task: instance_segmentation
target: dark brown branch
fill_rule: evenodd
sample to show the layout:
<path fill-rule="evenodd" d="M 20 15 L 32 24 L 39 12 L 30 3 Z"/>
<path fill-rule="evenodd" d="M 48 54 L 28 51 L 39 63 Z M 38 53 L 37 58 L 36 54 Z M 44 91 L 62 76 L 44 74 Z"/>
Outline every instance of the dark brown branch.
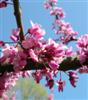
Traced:
<path fill-rule="evenodd" d="M 14 12 L 15 17 L 16 19 L 17 27 L 20 28 L 20 33 L 19 38 L 20 36 L 20 41 L 24 40 L 24 36 L 23 35 L 24 33 L 22 24 L 21 11 L 19 3 L 19 0 L 13 0 Z"/>
<path fill-rule="evenodd" d="M 60 66 L 58 70 L 64 71 L 75 70 L 82 67 L 82 65 L 78 59 L 76 58 L 72 59 L 71 57 L 66 58 L 68 59 L 63 60 L 61 64 L 60 65 Z M 22 69 L 22 71 L 31 70 L 41 70 L 45 69 L 44 64 L 40 63 L 32 62 L 34 61 L 31 60 L 27 61 L 27 65 Z M 1 64 L 0 62 L 0 73 L 9 72 L 14 72 L 13 65 L 9 64 Z M 88 60 L 83 64 L 84 65 L 88 65 Z M 48 65 L 45 66 L 48 67 Z"/>

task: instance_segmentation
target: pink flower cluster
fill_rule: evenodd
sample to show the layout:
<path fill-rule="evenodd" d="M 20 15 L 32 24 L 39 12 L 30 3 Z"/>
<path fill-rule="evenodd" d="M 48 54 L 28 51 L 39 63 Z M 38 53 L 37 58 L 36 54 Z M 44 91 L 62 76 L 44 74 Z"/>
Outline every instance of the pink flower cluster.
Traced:
<path fill-rule="evenodd" d="M 88 59 L 88 36 L 87 34 L 78 39 L 77 44 L 77 45 L 79 49 L 77 52 L 78 53 L 73 52 L 71 47 L 68 48 L 65 44 L 65 43 L 69 43 L 68 42 L 75 39 L 75 35 L 77 35 L 77 32 L 74 31 L 70 24 L 62 20 L 62 19 L 64 16 L 65 15 L 62 8 L 58 8 L 57 5 L 57 0 L 47 0 L 44 5 L 46 9 L 50 9 L 50 14 L 53 16 L 55 16 L 55 21 L 53 25 L 53 29 L 55 30 L 55 33 L 61 35 L 59 39 L 60 40 L 62 40 L 62 42 L 57 42 L 52 39 L 48 39 L 47 41 L 42 40 L 44 39 L 45 31 L 42 27 L 42 26 L 36 23 L 33 23 L 31 20 L 31 26 L 28 30 L 26 34 L 24 34 L 24 40 L 22 41 L 20 41 L 19 37 L 20 29 L 16 29 L 12 31 L 12 35 L 10 37 L 13 41 L 13 42 L 17 44 L 12 45 L 14 46 L 9 45 L 2 41 L 0 41 L 0 46 L 2 53 L 1 57 L 0 58 L 0 65 L 2 62 L 2 65 L 7 64 L 12 64 L 15 71 L 10 73 L 6 72 L 2 75 L 2 73 L 0 73 L 0 96 L 5 97 L 5 96 L 3 93 L 12 86 L 14 86 L 16 82 L 16 81 L 20 76 L 23 77 L 29 77 L 31 73 L 31 75 L 37 83 L 41 83 L 40 82 L 43 77 L 45 77 L 46 81 L 45 87 L 46 86 L 50 89 L 52 89 L 53 88 L 55 83 L 57 84 L 59 93 L 60 92 L 64 92 L 63 91 L 65 85 L 65 81 L 63 81 L 60 75 L 60 79 L 56 81 L 54 81 L 54 77 L 56 77 L 59 71 L 61 73 L 60 69 L 60 65 L 63 60 L 68 57 L 74 57 L 76 53 L 77 57 L 78 55 L 79 60 L 82 64 L 86 62 Z M 42 64 L 43 65 L 45 69 L 32 71 L 31 72 L 27 71 L 22 71 L 28 63 L 28 61 L 33 63 L 36 70 L 37 66 L 38 68 L 38 64 Z M 70 82 L 73 87 L 76 87 L 76 82 L 78 78 L 77 73 L 72 71 L 68 71 L 70 72 L 67 72 L 69 79 Z M 85 65 L 83 68 L 79 69 L 79 73 L 86 72 L 88 73 L 88 67 Z M 51 97 L 50 95 L 49 100 L 53 100 L 52 95 Z M 1 2 L 0 4 L 1 6 Z M 14 99 L 14 96 L 13 97 Z"/>
<path fill-rule="evenodd" d="M 79 73 L 82 73 L 80 74 L 84 73 L 88 73 L 88 66 L 83 66 L 83 67 L 79 69 Z"/>
<path fill-rule="evenodd" d="M 82 64 L 86 62 L 88 59 L 88 34 L 86 34 L 82 36 L 78 39 L 77 44 L 78 49 L 79 47 L 78 55 L 79 53 L 79 58 Z"/>
<path fill-rule="evenodd" d="M 71 23 L 68 23 L 62 20 L 56 20 L 54 25 L 55 33 L 57 34 L 61 34 L 62 35 L 60 40 L 64 41 L 63 42 L 63 43 L 67 43 L 70 42 L 70 41 L 75 39 L 75 37 L 78 33 L 73 30 L 70 24 Z"/>
<path fill-rule="evenodd" d="M 68 48 L 64 45 L 60 43 L 57 43 L 52 39 L 47 40 L 49 41 L 43 42 L 43 37 L 45 33 L 45 32 L 40 25 L 36 24 L 34 24 L 31 20 L 32 27 L 28 29 L 28 33 L 24 35 L 24 39 L 20 45 L 19 41 L 19 37 L 18 37 L 20 29 L 13 30 L 11 37 L 12 40 L 17 43 L 16 45 L 12 46 L 9 45 L 4 43 L 5 42 L 1 41 L 0 44 L 2 48 L 2 57 L 0 58 L 0 62 L 4 63 L 2 64 L 8 63 L 12 64 L 14 66 L 14 70 L 16 74 L 17 73 L 21 71 L 27 64 L 27 60 L 29 60 L 33 61 L 33 63 L 40 63 L 44 65 L 45 69 L 46 70 L 39 70 L 32 72 L 32 76 L 38 84 L 42 78 L 45 77 L 46 77 L 46 82 L 47 80 L 46 86 L 50 88 L 48 89 L 52 89 L 55 83 L 53 78 L 57 75 L 57 70 L 59 70 L 59 65 L 65 57 L 72 56 L 73 54 L 73 52 L 71 48 L 70 49 Z M 57 82 L 58 84 L 59 91 L 63 91 L 63 86 L 65 86 L 61 83 L 63 83 L 61 80 Z M 6 81 L 9 79 L 4 78 L 4 76 L 1 77 L 6 80 L 3 85 L 4 86 L 8 83 L 9 86 L 13 84 L 15 84 L 11 81 Z M 20 75 L 23 77 L 25 77 L 29 76 L 29 74 L 28 72 L 24 72 Z M 2 84 L 2 81 L 0 81 L 0 84 Z M 5 89 L 6 88 L 1 89 L 4 91 Z M 14 81 L 16 80 L 13 77 Z M 8 76 L 6 73 L 6 77 Z M 36 68 L 36 64 L 35 65 Z M 47 67 L 48 65 L 48 69 Z"/>
<path fill-rule="evenodd" d="M 60 79 L 61 80 L 58 80 L 56 84 L 57 84 L 58 88 L 59 93 L 61 90 L 63 93 L 63 89 L 65 85 L 65 81 L 64 81 Z"/>
<path fill-rule="evenodd" d="M 58 1 L 59 0 L 46 0 L 45 4 L 44 2 L 44 7 L 47 9 L 51 9 L 52 7 L 52 5 L 56 5 Z"/>
<path fill-rule="evenodd" d="M 13 29 L 12 31 L 12 35 L 9 37 L 15 42 L 19 40 L 19 36 L 20 30 L 19 28 L 17 29 Z"/>
<path fill-rule="evenodd" d="M 0 76 L 0 98 L 2 96 L 4 92 L 5 92 L 12 87 L 15 86 L 16 82 L 18 79 L 18 77 L 21 75 L 18 73 L 7 73 L 5 72 L 3 76 Z"/>
<path fill-rule="evenodd" d="M 50 15 L 55 16 L 58 18 L 62 18 L 66 16 L 65 15 L 62 8 L 56 7 L 55 7 L 50 11 Z"/>
<path fill-rule="evenodd" d="M 48 7 L 50 10 L 50 15 L 51 15 L 55 16 L 55 22 L 53 24 L 53 28 L 56 34 L 62 34 L 61 39 L 60 39 L 63 43 L 67 43 L 73 40 L 75 40 L 75 35 L 79 34 L 73 30 L 70 24 L 62 20 L 62 18 L 66 17 L 65 16 L 65 14 L 62 8 L 57 7 L 57 1 L 55 2 L 51 0 L 47 0 L 49 1 L 46 1 L 45 6 L 46 10 Z"/>

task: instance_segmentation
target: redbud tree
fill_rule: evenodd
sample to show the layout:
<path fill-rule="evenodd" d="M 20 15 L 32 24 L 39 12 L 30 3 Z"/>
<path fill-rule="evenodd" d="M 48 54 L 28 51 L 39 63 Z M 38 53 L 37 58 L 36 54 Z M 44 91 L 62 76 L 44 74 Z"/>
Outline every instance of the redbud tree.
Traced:
<path fill-rule="evenodd" d="M 60 93 L 64 90 L 65 82 L 66 81 L 61 78 L 63 72 L 69 77 L 69 81 L 72 86 L 76 88 L 76 83 L 78 79 L 77 73 L 88 73 L 88 34 L 85 34 L 78 38 L 77 39 L 78 32 L 73 29 L 70 23 L 69 23 L 64 20 L 65 14 L 64 10 L 62 8 L 58 7 L 58 0 L 45 0 L 44 4 L 44 8 L 50 12 L 50 16 L 54 16 L 54 21 L 52 26 L 53 32 L 57 35 L 58 39 L 53 38 L 47 39 L 49 40 L 44 39 L 44 35 L 47 33 L 45 31 L 40 24 L 35 23 L 34 24 L 32 20 L 30 21 L 31 25 L 28 29 L 26 33 L 24 33 L 22 22 L 21 13 L 20 3 L 19 0 L 0 0 L 0 9 L 6 8 L 7 6 L 12 5 L 14 10 L 14 15 L 16 20 L 17 26 L 17 28 L 12 30 L 12 34 L 11 34 L 10 38 L 13 42 L 8 42 L 1 40 L 0 41 L 0 54 L 1 52 L 0 61 L 0 97 L 4 97 L 5 99 L 5 92 L 12 87 L 15 86 L 17 80 L 21 77 L 25 78 L 28 77 L 33 77 L 36 82 L 39 83 L 45 76 L 45 86 L 49 88 L 51 90 L 56 83 L 57 87 L 57 88 Z M 73 47 L 68 47 L 69 42 L 75 42 L 77 48 L 74 52 L 72 48 Z M 59 75 L 60 76 L 58 80 L 53 79 Z M 12 100 L 14 99 L 14 95 L 13 94 Z"/>

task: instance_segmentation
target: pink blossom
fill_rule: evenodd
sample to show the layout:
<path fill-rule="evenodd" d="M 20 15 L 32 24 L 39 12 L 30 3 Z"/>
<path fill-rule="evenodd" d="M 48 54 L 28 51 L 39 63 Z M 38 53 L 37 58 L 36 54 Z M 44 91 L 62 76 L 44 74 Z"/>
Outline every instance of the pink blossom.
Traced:
<path fill-rule="evenodd" d="M 10 57 L 15 55 L 17 52 L 18 51 L 17 48 L 16 48 L 13 46 L 6 45 L 8 46 L 4 47 L 2 51 L 4 56 L 6 57 Z"/>
<path fill-rule="evenodd" d="M 47 80 L 47 82 L 46 86 L 50 88 L 48 89 L 52 89 L 54 85 L 54 80 L 52 78 L 51 80 Z"/>
<path fill-rule="evenodd" d="M 65 81 L 62 81 L 60 78 L 59 82 L 58 80 L 56 84 L 58 87 L 58 91 L 61 92 L 59 91 L 63 92 L 63 89 L 65 85 Z"/>
<path fill-rule="evenodd" d="M 30 41 L 28 40 L 24 40 L 22 41 L 22 45 L 25 49 L 29 49 L 30 47 Z"/>
<path fill-rule="evenodd" d="M 56 62 L 52 60 L 53 61 L 50 61 L 49 65 L 52 70 L 56 71 L 57 70 L 59 66 L 57 62 L 56 64 Z"/>
<path fill-rule="evenodd" d="M 19 38 L 18 38 L 20 31 L 19 27 L 18 29 L 13 29 L 12 34 L 10 37 L 15 43 Z"/>
<path fill-rule="evenodd" d="M 46 2 L 45 4 L 44 2 L 44 7 L 47 9 L 51 8 L 50 4 Z"/>
<path fill-rule="evenodd" d="M 34 38 L 35 37 L 27 37 L 27 39 L 22 41 L 22 44 L 23 48 L 27 49 L 34 48 L 40 48 L 42 45 L 42 43 Z"/>
<path fill-rule="evenodd" d="M 50 71 L 49 69 L 44 69 L 46 70 L 42 70 L 41 72 L 45 77 L 46 75 L 46 80 L 49 79 L 47 80 L 52 80 L 53 79 L 53 75 Z"/>
<path fill-rule="evenodd" d="M 6 61 L 6 57 L 0 57 L 0 62 L 2 63 Z"/>
<path fill-rule="evenodd" d="M 24 66 L 28 63 L 27 62 L 26 60 L 22 60 L 19 62 L 19 66 Z"/>
<path fill-rule="evenodd" d="M 12 33 L 14 36 L 19 36 L 20 30 L 20 28 L 16 28 L 18 29 L 14 29 L 13 28 Z"/>
<path fill-rule="evenodd" d="M 50 9 L 57 4 L 58 0 L 47 0 L 44 4 L 44 6 L 46 9 Z"/>
<path fill-rule="evenodd" d="M 86 34 L 82 36 L 78 39 L 77 43 L 77 47 L 80 49 L 76 52 L 78 53 L 80 62 L 83 63 L 86 61 L 87 61 L 88 57 L 88 34 Z"/>
<path fill-rule="evenodd" d="M 10 37 L 15 43 L 18 39 L 16 36 L 12 35 Z"/>
<path fill-rule="evenodd" d="M 88 34 L 86 34 L 82 36 L 78 39 L 77 44 L 77 46 L 80 48 L 87 48 L 88 44 Z"/>
<path fill-rule="evenodd" d="M 51 10 L 50 13 L 52 15 L 57 15 L 59 17 L 63 18 L 65 15 L 62 9 L 63 8 L 53 7 L 55 8 Z"/>
<path fill-rule="evenodd" d="M 71 72 L 73 71 L 69 72 L 69 78 L 70 82 L 73 87 L 76 87 L 76 84 L 78 77 L 76 72 Z"/>
<path fill-rule="evenodd" d="M 56 19 L 54 24 L 53 25 L 54 30 L 56 34 L 62 34 L 60 39 L 63 43 L 67 43 L 72 40 L 75 40 L 75 36 L 79 33 L 75 31 L 74 31 L 70 24 L 66 22 L 62 21 L 64 20 Z"/>
<path fill-rule="evenodd" d="M 42 55 L 46 57 L 43 58 L 48 61 L 50 61 L 56 58 L 63 56 L 64 52 L 63 51 L 63 45 L 57 43 L 51 39 L 47 40 L 49 41 L 44 45 L 44 48 L 42 52 Z"/>
<path fill-rule="evenodd" d="M 45 30 L 43 29 L 42 28 L 39 24 L 35 24 L 31 21 L 32 26 L 33 27 L 28 29 L 28 33 L 30 34 L 37 39 L 41 39 L 45 34 Z"/>
<path fill-rule="evenodd" d="M 34 78 L 37 83 L 40 83 L 40 81 L 42 78 L 42 73 L 39 71 L 34 72 L 32 74 L 33 79 Z"/>
<path fill-rule="evenodd" d="M 31 73 L 31 71 L 23 71 L 22 73 L 22 77 L 25 78 L 30 77 Z"/>
<path fill-rule="evenodd" d="M 84 51 L 80 50 L 78 51 L 77 52 L 78 56 L 79 54 L 79 60 L 81 63 L 82 64 L 86 61 L 87 57 Z"/>
<path fill-rule="evenodd" d="M 71 56 L 75 54 L 74 52 L 73 54 L 72 47 L 69 48 L 68 47 L 65 51 L 65 55 L 67 56 Z"/>
<path fill-rule="evenodd" d="M 38 57 L 35 53 L 33 49 L 30 49 L 29 52 L 30 57 L 35 61 L 38 62 Z"/>
<path fill-rule="evenodd" d="M 79 73 L 83 74 L 84 73 L 88 73 L 88 66 L 85 66 L 81 67 L 79 70 L 78 69 Z"/>
<path fill-rule="evenodd" d="M 17 71 L 23 69 L 27 63 L 26 58 L 27 60 L 27 56 L 23 51 L 19 51 L 13 59 L 12 63 L 14 66 L 14 70 Z"/>
<path fill-rule="evenodd" d="M 3 94 L 9 89 L 16 84 L 16 80 L 18 80 L 18 73 L 7 73 L 5 72 L 3 76 L 0 76 L 0 96 L 4 96 L 5 98 L 7 97 L 4 95 Z M 8 99 L 6 99 L 4 99 L 6 100 Z"/>

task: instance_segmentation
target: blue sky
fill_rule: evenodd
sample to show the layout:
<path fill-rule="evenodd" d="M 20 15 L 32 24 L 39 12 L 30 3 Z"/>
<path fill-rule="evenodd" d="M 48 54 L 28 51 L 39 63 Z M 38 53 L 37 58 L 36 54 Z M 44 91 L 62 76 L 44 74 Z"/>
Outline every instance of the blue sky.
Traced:
<path fill-rule="evenodd" d="M 19 0 L 21 1 L 22 15 L 24 27 L 25 32 L 27 32 L 28 27 L 30 27 L 30 20 L 33 20 L 33 22 L 37 22 L 37 23 L 41 24 L 46 31 L 47 34 L 46 34 L 45 38 L 54 37 L 56 37 L 55 36 L 51 28 L 53 27 L 51 25 L 54 20 L 54 18 L 49 15 L 49 11 L 48 11 L 43 8 L 43 4 L 44 0 Z M 88 1 L 86 0 L 58 0 L 58 5 L 63 8 L 66 13 L 66 16 L 65 21 L 70 22 L 74 29 L 75 30 L 79 32 L 79 36 L 88 32 Z M 63 79 L 67 80 L 66 81 L 66 86 L 63 93 L 59 93 L 57 90 L 56 86 L 55 85 L 54 92 L 54 100 L 88 100 L 88 75 L 84 74 L 83 75 L 79 75 L 79 79 L 76 88 L 74 88 L 70 85 L 66 75 L 63 75 Z M 11 34 L 11 30 L 16 27 L 15 19 L 13 15 L 13 9 L 11 5 L 5 9 L 0 9 L 0 40 L 10 41 L 9 37 Z M 74 47 L 76 47 L 73 44 L 71 45 Z"/>

